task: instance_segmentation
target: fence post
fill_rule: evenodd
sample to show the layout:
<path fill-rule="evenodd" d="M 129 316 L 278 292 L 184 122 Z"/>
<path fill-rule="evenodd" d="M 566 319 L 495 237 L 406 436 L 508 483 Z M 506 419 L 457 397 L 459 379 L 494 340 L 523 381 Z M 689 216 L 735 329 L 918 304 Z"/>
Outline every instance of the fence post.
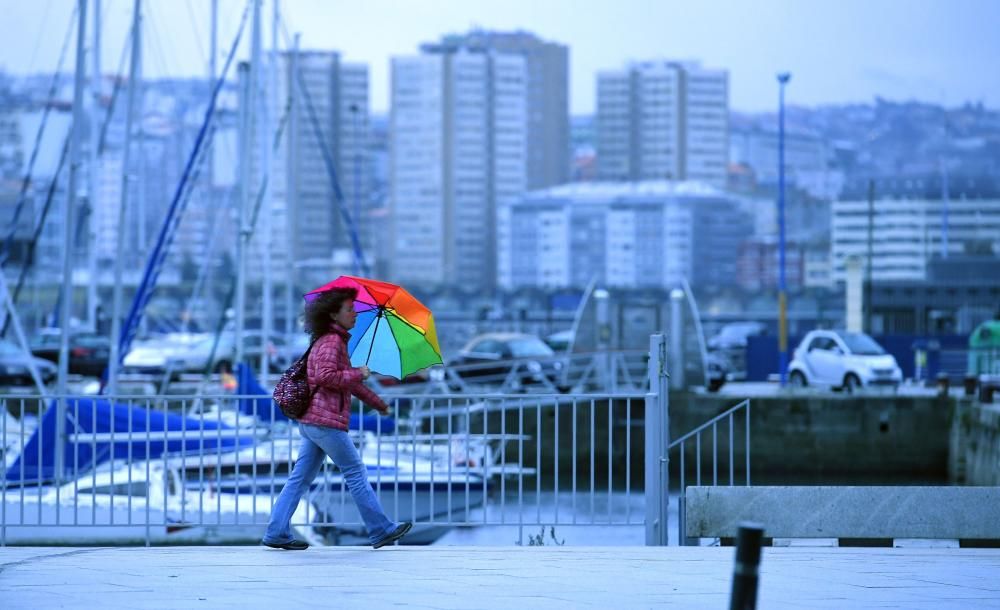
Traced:
<path fill-rule="evenodd" d="M 668 398 L 666 383 L 667 376 L 666 343 L 663 334 L 650 335 L 650 346 L 648 372 L 649 389 L 645 397 L 645 464 L 646 546 L 668 545 L 669 481 L 667 446 L 669 442 L 669 421 Z"/>

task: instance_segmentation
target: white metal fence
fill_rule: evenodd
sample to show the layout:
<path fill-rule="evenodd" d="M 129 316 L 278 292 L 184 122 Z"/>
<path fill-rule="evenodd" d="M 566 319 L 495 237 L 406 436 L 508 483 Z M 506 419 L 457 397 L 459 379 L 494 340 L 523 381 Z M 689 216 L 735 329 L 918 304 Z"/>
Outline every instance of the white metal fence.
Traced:
<path fill-rule="evenodd" d="M 516 526 L 518 539 L 542 526 L 646 526 L 648 544 L 667 544 L 666 521 L 669 488 L 666 375 L 664 337 L 653 336 L 646 379 L 632 382 L 639 390 L 618 393 L 580 394 L 536 390 L 516 393 L 405 393 L 405 386 L 385 395 L 396 416 L 390 421 L 361 406 L 352 430 L 371 482 L 390 518 L 415 522 L 408 542 L 430 542 L 456 526 Z M 0 427 L 4 464 L 0 493 L 0 544 L 75 544 L 257 543 L 263 533 L 272 506 L 290 472 L 301 440 L 297 425 L 281 417 L 268 396 L 221 395 L 85 397 L 0 396 Z M 337 467 L 328 459 L 292 519 L 297 534 L 316 544 L 365 543 L 364 528 Z"/>

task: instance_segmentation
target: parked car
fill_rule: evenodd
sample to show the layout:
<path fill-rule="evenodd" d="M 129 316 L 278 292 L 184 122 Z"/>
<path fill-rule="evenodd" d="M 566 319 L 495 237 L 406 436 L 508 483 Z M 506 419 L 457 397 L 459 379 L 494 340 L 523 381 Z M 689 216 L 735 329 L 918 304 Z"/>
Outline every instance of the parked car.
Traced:
<path fill-rule="evenodd" d="M 558 387 L 564 363 L 546 343 L 537 336 L 523 333 L 487 333 L 475 337 L 468 342 L 448 364 L 456 368 L 455 372 L 464 379 L 468 378 L 483 383 L 502 383 L 514 367 L 519 365 L 525 373 L 520 381 L 524 384 L 541 383 L 545 378 Z"/>
<path fill-rule="evenodd" d="M 273 332 L 262 350 L 263 333 L 259 331 L 246 331 L 243 336 L 243 348 L 244 360 L 256 371 L 260 370 L 263 349 L 267 349 L 269 356 L 269 371 L 273 373 L 282 372 L 288 366 L 282 366 L 281 356 L 286 346 L 286 340 L 284 336 Z M 233 358 L 235 358 L 235 343 L 233 345 Z M 303 353 L 308 346 L 308 341 L 302 351 Z"/>
<path fill-rule="evenodd" d="M 749 337 L 766 334 L 766 326 L 762 323 L 751 321 L 744 321 L 742 322 L 734 322 L 723 325 L 717 334 L 708 339 L 707 344 L 708 348 L 714 350 L 723 350 L 735 348 L 746 348 Z"/>
<path fill-rule="evenodd" d="M 110 339 L 105 336 L 87 333 L 79 333 L 70 335 L 69 346 L 69 373 L 98 377 L 102 375 L 107 366 L 110 352 Z M 30 347 L 33 355 L 58 364 L 61 341 L 61 336 L 57 333 L 43 333 L 33 340 Z"/>
<path fill-rule="evenodd" d="M 303 355 L 310 345 L 311 339 L 309 334 L 302 332 L 294 335 L 288 340 L 279 346 L 274 357 L 275 366 L 282 371 L 286 369 Z"/>
<path fill-rule="evenodd" d="M 902 372 L 894 357 L 886 352 L 876 341 L 866 334 L 835 330 L 815 330 L 808 333 L 796 349 L 789 367 L 789 378 L 792 386 L 824 385 L 852 392 L 864 386 L 885 386 L 898 387 L 902 380 Z"/>
<path fill-rule="evenodd" d="M 566 330 L 562 331 L 556 332 L 545 337 L 544 342 L 556 352 L 566 352 L 570 347 L 574 338 L 574 334 L 572 330 Z"/>
<path fill-rule="evenodd" d="M 766 334 L 767 330 L 765 325 L 759 322 L 749 321 L 726 323 L 718 333 L 708 339 L 706 343 L 708 351 L 715 354 L 722 362 L 722 366 L 726 371 L 726 379 L 737 380 L 742 380 L 746 378 L 747 363 L 746 362 L 748 341 L 750 337 Z"/>
<path fill-rule="evenodd" d="M 171 333 L 162 336 L 136 341 L 122 362 L 122 373 L 143 373 L 149 375 L 162 375 L 170 365 L 176 374 L 185 371 L 181 366 L 182 361 L 188 359 L 192 350 L 206 350 L 203 358 L 207 358 L 207 348 L 211 348 L 211 343 L 205 344 L 208 339 L 208 335 L 197 333 Z"/>
<path fill-rule="evenodd" d="M 717 354 L 710 352 L 706 356 L 705 364 L 706 368 L 705 374 L 707 383 L 706 388 L 709 392 L 718 392 L 726 382 L 728 371 L 727 367 L 728 363 Z"/>
<path fill-rule="evenodd" d="M 33 362 L 43 383 L 49 383 L 56 378 L 58 371 L 56 365 L 49 361 L 35 356 L 13 343 L 5 340 L 0 340 L 0 384 L 9 385 L 28 385 L 34 383 L 30 371 L 29 364 Z"/>
<path fill-rule="evenodd" d="M 169 368 L 173 375 L 184 373 L 203 373 L 209 366 L 209 357 L 211 361 L 210 370 L 214 372 L 233 371 L 236 353 L 234 333 L 228 330 L 217 337 L 212 333 L 173 333 L 138 343 L 125 357 L 123 371 L 160 375 Z M 259 368 L 262 351 L 262 333 L 258 331 L 246 331 L 243 336 L 243 358 L 256 372 Z M 271 373 L 283 371 L 281 355 L 284 348 L 284 338 L 274 333 L 266 345 L 272 359 L 270 366 Z"/>

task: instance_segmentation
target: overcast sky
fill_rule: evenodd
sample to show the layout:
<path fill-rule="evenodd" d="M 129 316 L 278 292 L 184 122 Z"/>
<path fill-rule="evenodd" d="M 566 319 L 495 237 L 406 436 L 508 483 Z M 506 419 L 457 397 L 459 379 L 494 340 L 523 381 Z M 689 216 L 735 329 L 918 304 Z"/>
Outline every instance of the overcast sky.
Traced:
<path fill-rule="evenodd" d="M 729 70 L 732 109 L 746 111 L 772 110 L 777 104 L 776 72 L 788 70 L 794 74 L 786 96 L 789 104 L 806 105 L 871 101 L 877 96 L 897 101 L 915 99 L 954 106 L 967 101 L 982 101 L 992 108 L 1000 108 L 1000 0 L 400 0 L 283 0 L 280 4 L 289 32 L 302 32 L 303 48 L 340 50 L 346 60 L 367 63 L 370 69 L 372 110 L 380 112 L 388 109 L 389 57 L 417 53 L 418 44 L 475 26 L 498 30 L 525 29 L 570 47 L 571 110 L 575 115 L 594 111 L 596 71 L 622 66 L 627 61 L 659 58 L 699 60 L 705 66 Z M 0 68 L 15 74 L 50 72 L 55 69 L 75 0 L 0 0 Z M 147 29 L 145 66 L 148 76 L 205 74 L 209 41 L 209 0 L 145 0 Z M 132 0 L 102 0 L 104 71 L 115 72 L 130 22 Z M 230 46 L 245 0 L 220 0 L 220 54 Z M 270 0 L 265 0 L 265 41 L 269 41 Z M 65 69 L 72 71 L 72 42 Z"/>

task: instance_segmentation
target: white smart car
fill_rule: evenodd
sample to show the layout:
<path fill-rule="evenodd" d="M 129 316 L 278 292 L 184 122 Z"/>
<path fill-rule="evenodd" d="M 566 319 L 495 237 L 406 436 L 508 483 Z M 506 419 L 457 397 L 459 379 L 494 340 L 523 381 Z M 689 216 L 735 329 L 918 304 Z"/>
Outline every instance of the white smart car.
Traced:
<path fill-rule="evenodd" d="M 867 334 L 833 330 L 815 330 L 808 333 L 796 349 L 789 365 L 789 380 L 793 386 L 821 385 L 842 388 L 851 393 L 863 386 L 889 386 L 897 389 L 902 380 L 902 372 L 895 359 Z"/>

